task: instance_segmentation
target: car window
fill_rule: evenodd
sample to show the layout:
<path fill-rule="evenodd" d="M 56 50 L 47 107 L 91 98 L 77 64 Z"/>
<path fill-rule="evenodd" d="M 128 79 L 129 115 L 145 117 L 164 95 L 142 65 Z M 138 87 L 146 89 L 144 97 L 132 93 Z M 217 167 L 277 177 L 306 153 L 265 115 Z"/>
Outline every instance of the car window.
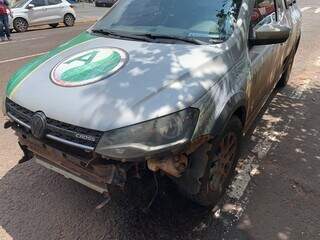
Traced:
<path fill-rule="evenodd" d="M 34 4 L 35 7 L 45 6 L 46 4 L 45 0 L 33 0 L 29 3 L 32 4 Z"/>
<path fill-rule="evenodd" d="M 63 1 L 59 0 L 48 0 L 48 5 L 56 5 L 61 3 Z"/>
<path fill-rule="evenodd" d="M 283 1 L 281 0 L 275 0 L 276 4 L 276 8 L 279 10 L 283 10 Z"/>
<path fill-rule="evenodd" d="M 275 0 L 276 2 L 276 6 L 278 18 L 278 20 L 281 19 L 280 15 L 281 17 L 283 13 L 285 8 L 284 1 L 282 0 Z"/>
<path fill-rule="evenodd" d="M 255 3 L 255 5 L 253 11 L 251 15 L 251 26 L 252 28 L 261 26 L 265 24 L 271 23 L 271 22 L 276 20 L 276 16 L 275 9 L 276 9 L 274 0 L 256 0 Z"/>
<path fill-rule="evenodd" d="M 20 8 L 24 6 L 29 0 L 21 0 L 19 1 L 18 1 L 12 4 L 12 8 Z"/>

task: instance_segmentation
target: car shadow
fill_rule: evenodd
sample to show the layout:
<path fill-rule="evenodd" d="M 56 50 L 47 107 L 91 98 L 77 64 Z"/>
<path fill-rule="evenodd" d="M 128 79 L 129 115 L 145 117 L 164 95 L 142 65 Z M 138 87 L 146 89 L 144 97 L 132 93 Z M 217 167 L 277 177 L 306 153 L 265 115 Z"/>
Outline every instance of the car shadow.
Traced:
<path fill-rule="evenodd" d="M 112 201 L 100 211 L 94 208 L 103 201 L 103 197 L 99 194 L 40 166 L 32 160 L 31 161 L 15 166 L 0 180 L 0 225 L 12 239 L 90 239 L 214 239 L 219 239 L 228 231 L 225 221 L 227 217 L 216 218 L 213 211 L 198 206 L 181 196 L 170 180 L 164 177 L 159 177 L 159 192 L 155 200 L 149 209 L 146 209 L 155 192 L 155 185 L 153 177 L 146 176 L 142 179 L 131 179 L 123 191 L 119 189 L 111 189 Z M 261 111 L 251 129 L 252 133 L 267 108 L 268 104 L 277 93 L 276 90 L 270 97 L 267 104 Z M 247 136 L 243 154 L 247 154 L 252 144 Z M 247 232 L 241 232 L 242 239 L 251 239 Z"/>
<path fill-rule="evenodd" d="M 12 239 L 58 239 L 62 237 L 66 239 L 192 239 L 195 234 L 191 231 L 205 218 L 209 216 L 208 210 L 201 208 L 187 200 L 177 193 L 172 184 L 169 184 L 169 180 L 164 178 L 159 179 L 160 183 L 159 193 L 149 210 L 147 207 L 154 193 L 153 178 L 137 179 L 132 179 L 124 191 L 117 189 L 112 190 L 112 201 L 101 210 L 94 209 L 104 198 L 97 193 L 40 166 L 32 160 L 11 169 L 0 181 L 0 225 Z M 148 183 L 142 185 L 142 181 Z"/>
<path fill-rule="evenodd" d="M 168 179 L 160 178 L 159 194 L 149 210 L 145 209 L 148 205 L 155 191 L 154 179 L 148 175 L 141 180 L 132 178 L 129 185 L 123 191 L 119 189 L 112 189 L 112 200 L 107 206 L 100 210 L 94 208 L 104 199 L 99 194 L 40 166 L 32 161 L 13 167 L 0 181 L 0 225 L 13 240 L 25 239 L 221 239 L 224 234 L 230 230 L 225 223 L 227 217 L 215 218 L 214 212 L 197 206 L 180 195 Z M 275 90 L 252 126 L 251 131 L 264 131 L 268 122 L 262 118 L 268 109 L 268 114 L 275 115 L 281 114 L 285 123 L 292 114 L 305 118 L 300 114 L 302 106 L 297 99 L 287 99 L 284 95 L 292 94 L 293 88 L 288 87 L 279 93 Z M 234 226 L 228 239 L 254 239 L 246 228 L 242 229 L 237 226 L 237 219 L 235 219 Z M 247 155 L 255 144 L 250 138 L 251 134 L 247 137 L 243 156 Z M 300 134 L 297 139 L 304 139 L 308 135 Z"/>

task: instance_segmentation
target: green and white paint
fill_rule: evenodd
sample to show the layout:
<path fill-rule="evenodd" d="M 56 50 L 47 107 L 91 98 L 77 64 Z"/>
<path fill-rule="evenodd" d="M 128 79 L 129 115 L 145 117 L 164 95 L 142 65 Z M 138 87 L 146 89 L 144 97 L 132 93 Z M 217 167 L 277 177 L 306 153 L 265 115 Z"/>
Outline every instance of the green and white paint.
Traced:
<path fill-rule="evenodd" d="M 97 48 L 95 49 L 88 50 L 72 56 L 66 59 L 62 62 L 57 65 L 52 71 L 51 76 L 51 80 L 56 84 L 67 87 L 71 87 L 80 86 L 93 83 L 101 80 L 109 76 L 117 71 L 125 64 L 127 60 L 127 56 L 126 52 L 120 49 L 116 48 Z"/>
<path fill-rule="evenodd" d="M 93 36 L 86 32 L 85 32 L 71 40 L 59 46 L 47 54 L 41 56 L 34 59 L 28 63 L 23 67 L 16 72 L 10 79 L 8 83 L 6 89 L 6 93 L 10 98 L 23 82 L 26 79 L 36 70 L 40 67 L 44 65 L 51 59 L 61 53 L 75 46 L 77 46 L 87 42 L 96 38 L 97 37 Z"/>

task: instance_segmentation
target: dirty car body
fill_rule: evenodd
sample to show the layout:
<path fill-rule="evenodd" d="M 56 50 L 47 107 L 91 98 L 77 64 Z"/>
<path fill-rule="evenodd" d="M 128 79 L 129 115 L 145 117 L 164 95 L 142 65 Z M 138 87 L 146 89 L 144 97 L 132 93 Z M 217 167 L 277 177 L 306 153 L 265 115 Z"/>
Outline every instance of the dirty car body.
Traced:
<path fill-rule="evenodd" d="M 103 18 L 86 32 L 31 62 L 17 72 L 8 82 L 3 110 L 9 119 L 5 127 L 12 127 L 18 136 L 26 160 L 33 158 L 46 167 L 75 180 L 101 193 L 108 194 L 108 184 L 122 186 L 126 183 L 127 175 L 142 169 L 155 172 L 160 171 L 168 175 L 184 194 L 203 205 L 212 206 L 222 194 L 230 182 L 235 165 L 238 159 L 241 140 L 276 85 L 286 85 L 300 37 L 300 13 L 296 3 L 282 0 L 225 0 L 173 1 L 134 0 L 120 2 Z"/>

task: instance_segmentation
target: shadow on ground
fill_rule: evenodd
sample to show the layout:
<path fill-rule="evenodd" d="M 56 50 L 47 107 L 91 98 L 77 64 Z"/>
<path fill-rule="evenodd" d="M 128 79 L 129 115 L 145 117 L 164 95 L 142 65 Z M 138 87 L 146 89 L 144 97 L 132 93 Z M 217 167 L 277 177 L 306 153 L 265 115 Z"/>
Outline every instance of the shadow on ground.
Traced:
<path fill-rule="evenodd" d="M 95 210 L 95 206 L 103 200 L 100 195 L 70 180 L 64 178 L 39 166 L 35 162 L 32 161 L 16 166 L 3 177 L 0 182 L 0 226 L 14 239 L 136 239 L 191 239 L 194 235 L 193 229 L 205 218 L 209 216 L 208 211 L 198 207 L 185 200 L 168 184 L 168 180 L 162 179 L 160 183 L 160 193 L 151 208 L 146 212 L 144 208 L 148 205 L 154 190 L 153 178 L 145 177 L 144 181 L 149 180 L 149 184 L 142 185 L 141 180 L 133 180 L 124 192 L 117 190 L 113 190 L 113 201 L 101 210 Z"/>
<path fill-rule="evenodd" d="M 271 149 L 266 156 L 262 156 L 258 176 L 253 178 L 248 189 L 250 201 L 245 213 L 229 234 L 225 235 L 225 239 L 299 239 L 318 239 L 320 235 L 317 218 L 320 219 L 320 214 L 317 202 L 319 202 L 320 196 L 319 186 L 320 182 L 320 151 L 319 147 L 320 137 L 319 123 L 320 119 L 320 87 L 315 79 L 308 80 L 305 76 L 298 89 L 289 86 L 279 92 L 273 99 L 254 132 L 252 138 L 260 138 L 267 139 L 266 143 L 270 142 Z M 304 82 L 308 82 L 308 86 L 303 86 Z M 259 188 L 255 186 L 264 186 Z"/>
<path fill-rule="evenodd" d="M 153 178 L 143 179 L 149 183 L 144 185 L 141 180 L 133 180 L 129 187 L 122 192 L 116 189 L 112 191 L 113 201 L 101 210 L 95 210 L 95 206 L 103 200 L 100 195 L 74 182 L 43 168 L 32 161 L 17 166 L 10 170 L 0 181 L 0 225 L 13 240 L 38 239 L 168 239 L 221 239 L 228 230 L 225 239 L 264 239 L 260 236 L 265 232 L 252 216 L 257 214 L 253 212 L 258 210 L 266 223 L 274 226 L 276 221 L 278 227 L 267 231 L 268 239 L 282 239 L 281 236 L 289 236 L 296 233 L 291 209 L 295 208 L 302 220 L 302 227 L 310 221 L 318 222 L 316 219 L 305 220 L 310 212 L 318 210 L 316 203 L 319 198 L 319 190 L 314 188 L 315 184 L 320 184 L 320 154 L 318 148 L 320 137 L 319 128 L 315 128 L 313 119 L 320 116 L 319 108 L 308 105 L 319 112 L 306 112 L 305 102 L 311 100 L 315 104 L 319 104 L 319 88 L 308 89 L 301 99 L 294 98 L 296 94 L 295 89 L 288 87 L 275 96 L 270 104 L 266 113 L 264 108 L 255 124 L 259 123 L 247 145 L 244 155 L 249 154 L 258 138 L 262 138 L 272 130 L 277 132 L 271 139 L 274 143 L 273 148 L 277 150 L 290 139 L 296 147 L 285 149 L 276 156 L 266 157 L 265 171 L 276 172 L 278 178 L 270 179 L 264 189 L 255 189 L 254 195 L 249 192 L 254 188 L 261 176 L 257 176 L 251 183 L 248 192 L 254 202 L 258 196 L 262 209 L 249 209 L 239 222 L 235 222 L 234 228 L 227 230 L 225 218 L 215 218 L 212 212 L 198 207 L 180 196 L 167 179 L 162 179 L 160 183 L 160 193 L 151 208 L 146 213 L 144 210 L 152 196 L 154 189 Z M 284 199 L 275 195 L 292 187 Z M 300 207 L 308 203 L 310 207 L 308 214 Z M 261 195 L 268 191 L 272 192 L 265 199 L 261 199 Z M 308 225 L 309 231 L 316 231 L 314 223 Z M 295 159 L 285 160 L 290 157 L 291 151 L 295 151 Z M 282 181 L 282 185 L 273 185 L 278 181 Z M 274 204 L 274 199 L 278 199 L 278 204 Z M 314 181 L 313 185 L 308 181 Z"/>

